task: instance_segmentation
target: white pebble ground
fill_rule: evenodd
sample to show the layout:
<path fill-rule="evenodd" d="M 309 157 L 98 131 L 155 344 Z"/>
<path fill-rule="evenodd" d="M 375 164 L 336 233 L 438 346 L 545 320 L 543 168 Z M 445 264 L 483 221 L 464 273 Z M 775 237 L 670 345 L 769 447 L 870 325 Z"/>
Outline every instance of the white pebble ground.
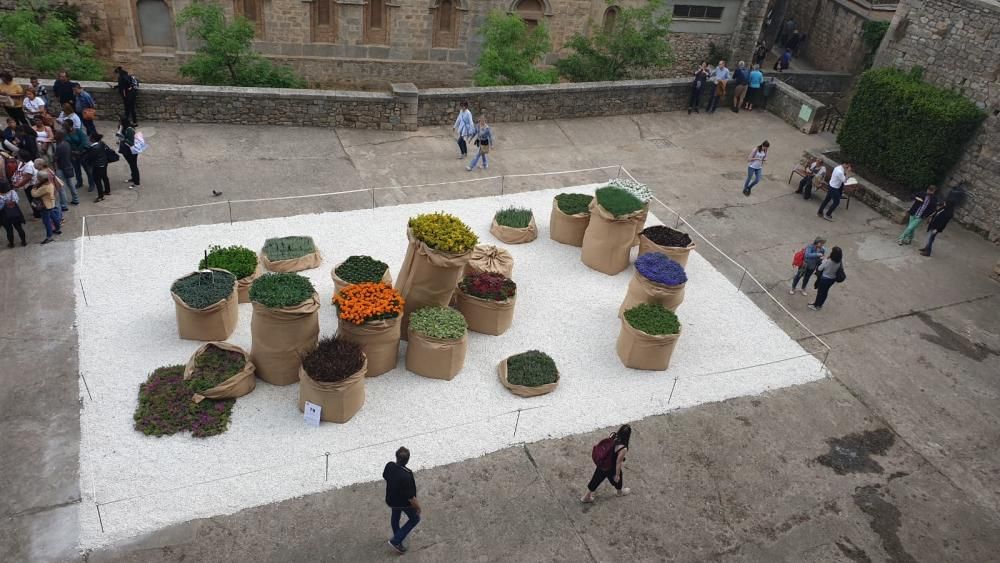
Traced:
<path fill-rule="evenodd" d="M 616 315 L 633 268 L 612 277 L 586 268 L 580 261 L 580 249 L 552 242 L 547 235 L 553 195 L 574 190 L 592 193 L 594 185 L 505 196 L 433 202 L 350 212 L 321 214 L 88 238 L 77 264 L 77 306 L 81 384 L 81 547 L 95 547 L 178 523 L 380 478 L 382 467 L 400 444 L 412 449 L 414 469 L 426 468 L 477 457 L 515 444 L 575 434 L 681 408 L 811 381 L 825 376 L 822 366 L 696 252 L 689 257 L 686 299 L 678 311 L 684 330 L 668 370 L 662 373 L 624 369 L 614 351 L 620 324 Z M 515 258 L 513 277 L 519 286 L 513 327 L 499 338 L 472 333 L 464 370 L 451 382 L 423 378 L 404 370 L 404 342 L 396 370 L 366 381 L 367 401 L 350 423 L 307 426 L 297 408 L 298 386 L 274 387 L 258 380 L 256 391 L 237 400 L 228 432 L 200 440 L 184 434 L 155 438 L 134 431 L 132 419 L 139 386 L 159 365 L 184 364 L 200 343 L 178 339 L 170 284 L 194 269 L 208 245 L 243 245 L 258 250 L 268 236 L 311 235 L 323 253 L 322 267 L 305 272 L 321 294 L 321 335 L 334 334 L 337 325 L 331 295 L 330 267 L 352 254 L 369 254 L 388 263 L 396 277 L 405 254 L 407 219 L 417 213 L 445 210 L 468 222 L 483 243 L 503 245 L 488 233 L 494 211 L 511 203 L 532 208 L 540 237 L 530 244 L 506 246 Z M 497 381 L 496 366 L 504 357 L 530 349 L 541 349 L 554 357 L 562 376 L 555 392 L 529 400 L 512 395 Z M 251 304 L 240 305 L 240 322 L 230 341 L 250 350 Z"/>

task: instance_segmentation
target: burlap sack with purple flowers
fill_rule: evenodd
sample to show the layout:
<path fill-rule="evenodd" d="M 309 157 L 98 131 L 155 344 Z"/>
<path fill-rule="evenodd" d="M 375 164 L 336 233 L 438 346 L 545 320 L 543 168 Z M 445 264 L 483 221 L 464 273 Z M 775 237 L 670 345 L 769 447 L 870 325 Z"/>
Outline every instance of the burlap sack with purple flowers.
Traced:
<path fill-rule="evenodd" d="M 642 303 L 660 304 L 674 313 L 683 300 L 687 276 L 683 269 L 678 263 L 663 255 L 655 252 L 640 255 L 635 262 L 635 272 L 629 284 L 627 293 L 624 300 L 619 309 L 619 317 L 626 310 Z"/>

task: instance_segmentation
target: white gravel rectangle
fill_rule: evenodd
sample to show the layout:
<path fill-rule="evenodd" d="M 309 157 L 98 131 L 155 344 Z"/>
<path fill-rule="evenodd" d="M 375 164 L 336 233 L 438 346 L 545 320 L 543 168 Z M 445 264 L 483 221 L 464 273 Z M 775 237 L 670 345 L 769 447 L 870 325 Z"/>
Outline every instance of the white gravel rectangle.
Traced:
<path fill-rule="evenodd" d="M 90 390 L 81 389 L 81 547 L 96 547 L 190 519 L 213 516 L 350 484 L 380 479 L 382 467 L 400 444 L 413 450 L 413 468 L 428 468 L 486 454 L 514 444 L 584 432 L 680 408 L 816 380 L 827 374 L 816 361 L 699 254 L 690 255 L 685 301 L 677 311 L 684 329 L 666 373 L 624 369 L 614 350 L 620 324 L 616 314 L 634 269 L 609 277 L 581 264 L 580 249 L 552 242 L 547 233 L 553 195 L 570 191 L 593 193 L 594 185 L 505 196 L 443 201 L 339 213 L 330 213 L 89 238 L 76 269 L 80 369 Z M 503 246 L 488 230 L 495 210 L 511 204 L 533 208 L 540 238 L 530 244 L 505 246 L 515 258 L 513 277 L 519 286 L 513 327 L 500 337 L 471 333 L 464 370 L 451 382 L 419 377 L 404 370 L 405 342 L 395 371 L 366 381 L 367 403 L 349 423 L 306 426 L 297 408 L 298 386 L 274 387 L 259 380 L 255 391 L 236 401 L 229 431 L 219 436 L 200 440 L 186 434 L 155 438 L 134 431 L 132 419 L 140 383 L 158 366 L 185 363 L 200 343 L 179 339 L 169 286 L 177 278 L 194 270 L 208 245 L 242 245 L 258 250 L 267 237 L 312 235 L 324 258 L 321 267 L 305 272 L 321 294 L 321 335 L 337 330 L 330 268 L 351 254 L 369 254 L 388 263 L 396 276 L 406 251 L 405 221 L 418 213 L 444 210 L 461 218 L 475 230 L 483 243 Z M 504 357 L 530 349 L 541 349 L 553 356 L 561 372 L 559 387 L 549 395 L 525 400 L 511 394 L 497 382 L 496 366 Z M 250 304 L 244 304 L 231 342 L 250 350 Z M 651 214 L 647 225 L 660 223 Z"/>

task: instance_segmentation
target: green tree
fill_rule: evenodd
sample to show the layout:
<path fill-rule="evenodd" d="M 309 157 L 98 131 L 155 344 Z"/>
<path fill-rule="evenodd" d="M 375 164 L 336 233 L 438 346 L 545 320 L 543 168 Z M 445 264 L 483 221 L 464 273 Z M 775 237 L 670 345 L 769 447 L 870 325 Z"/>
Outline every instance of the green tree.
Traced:
<path fill-rule="evenodd" d="M 186 32 L 189 38 L 197 40 L 200 44 L 189 61 L 180 67 L 180 74 L 193 79 L 198 83 L 207 85 L 256 86 L 286 88 L 304 87 L 304 81 L 296 75 L 290 67 L 274 64 L 253 50 L 254 26 L 244 17 L 238 16 L 231 22 L 227 21 L 223 10 L 219 4 L 212 2 L 195 2 L 182 10 L 178 16 L 177 26 L 187 26 Z"/>
<path fill-rule="evenodd" d="M 542 69 L 535 65 L 551 50 L 551 43 L 546 28 L 541 23 L 531 31 L 520 16 L 493 10 L 489 15 L 481 31 L 485 40 L 474 78 L 476 86 L 491 86 L 554 83 L 559 76 L 554 69 Z"/>
<path fill-rule="evenodd" d="M 643 6 L 636 8 L 622 8 L 609 29 L 596 29 L 588 36 L 577 33 L 564 46 L 575 51 L 555 64 L 559 73 L 574 82 L 608 81 L 638 78 L 656 70 L 668 67 L 674 62 L 668 37 L 671 17 L 663 7 L 663 0 L 651 0 Z"/>
<path fill-rule="evenodd" d="M 20 64 L 44 74 L 54 74 L 63 70 L 68 71 L 73 78 L 81 80 L 100 80 L 103 74 L 102 64 L 97 60 L 95 47 L 91 43 L 78 39 L 79 25 L 72 10 L 62 9 L 49 9 L 46 5 L 34 6 L 22 4 L 15 11 L 0 14 L 0 36 L 4 41 L 4 47 L 12 47 L 14 59 Z"/>

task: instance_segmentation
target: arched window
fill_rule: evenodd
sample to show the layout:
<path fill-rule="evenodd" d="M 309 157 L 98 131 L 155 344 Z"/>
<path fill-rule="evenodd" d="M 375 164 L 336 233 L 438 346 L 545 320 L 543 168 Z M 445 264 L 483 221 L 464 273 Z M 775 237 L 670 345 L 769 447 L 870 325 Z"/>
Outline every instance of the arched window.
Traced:
<path fill-rule="evenodd" d="M 454 48 L 457 43 L 457 34 L 459 13 L 456 4 L 451 0 L 440 0 L 434 10 L 433 46 L 437 47 Z"/>
<path fill-rule="evenodd" d="M 388 42 L 388 17 L 387 6 L 385 0 L 366 0 L 365 11 L 365 43 L 384 44 Z"/>
<path fill-rule="evenodd" d="M 138 0 L 136 6 L 141 38 L 141 45 L 145 47 L 175 47 L 175 29 L 169 6 L 162 0 Z"/>
<path fill-rule="evenodd" d="M 336 41 L 336 35 L 335 0 L 313 0 L 311 10 L 312 41 L 319 43 L 332 43 Z"/>
<path fill-rule="evenodd" d="M 516 12 L 525 22 L 529 29 L 534 29 L 537 25 L 543 21 L 544 11 L 542 3 L 538 0 L 520 0 L 516 6 Z"/>
<path fill-rule="evenodd" d="M 264 34 L 264 19 L 262 9 L 263 0 L 235 0 L 235 13 L 244 17 L 255 25 L 255 30 L 257 38 L 263 38 Z"/>
<path fill-rule="evenodd" d="M 603 19 L 603 30 L 606 32 L 611 32 L 614 28 L 615 23 L 620 9 L 616 6 L 612 6 L 607 8 L 604 14 Z"/>

